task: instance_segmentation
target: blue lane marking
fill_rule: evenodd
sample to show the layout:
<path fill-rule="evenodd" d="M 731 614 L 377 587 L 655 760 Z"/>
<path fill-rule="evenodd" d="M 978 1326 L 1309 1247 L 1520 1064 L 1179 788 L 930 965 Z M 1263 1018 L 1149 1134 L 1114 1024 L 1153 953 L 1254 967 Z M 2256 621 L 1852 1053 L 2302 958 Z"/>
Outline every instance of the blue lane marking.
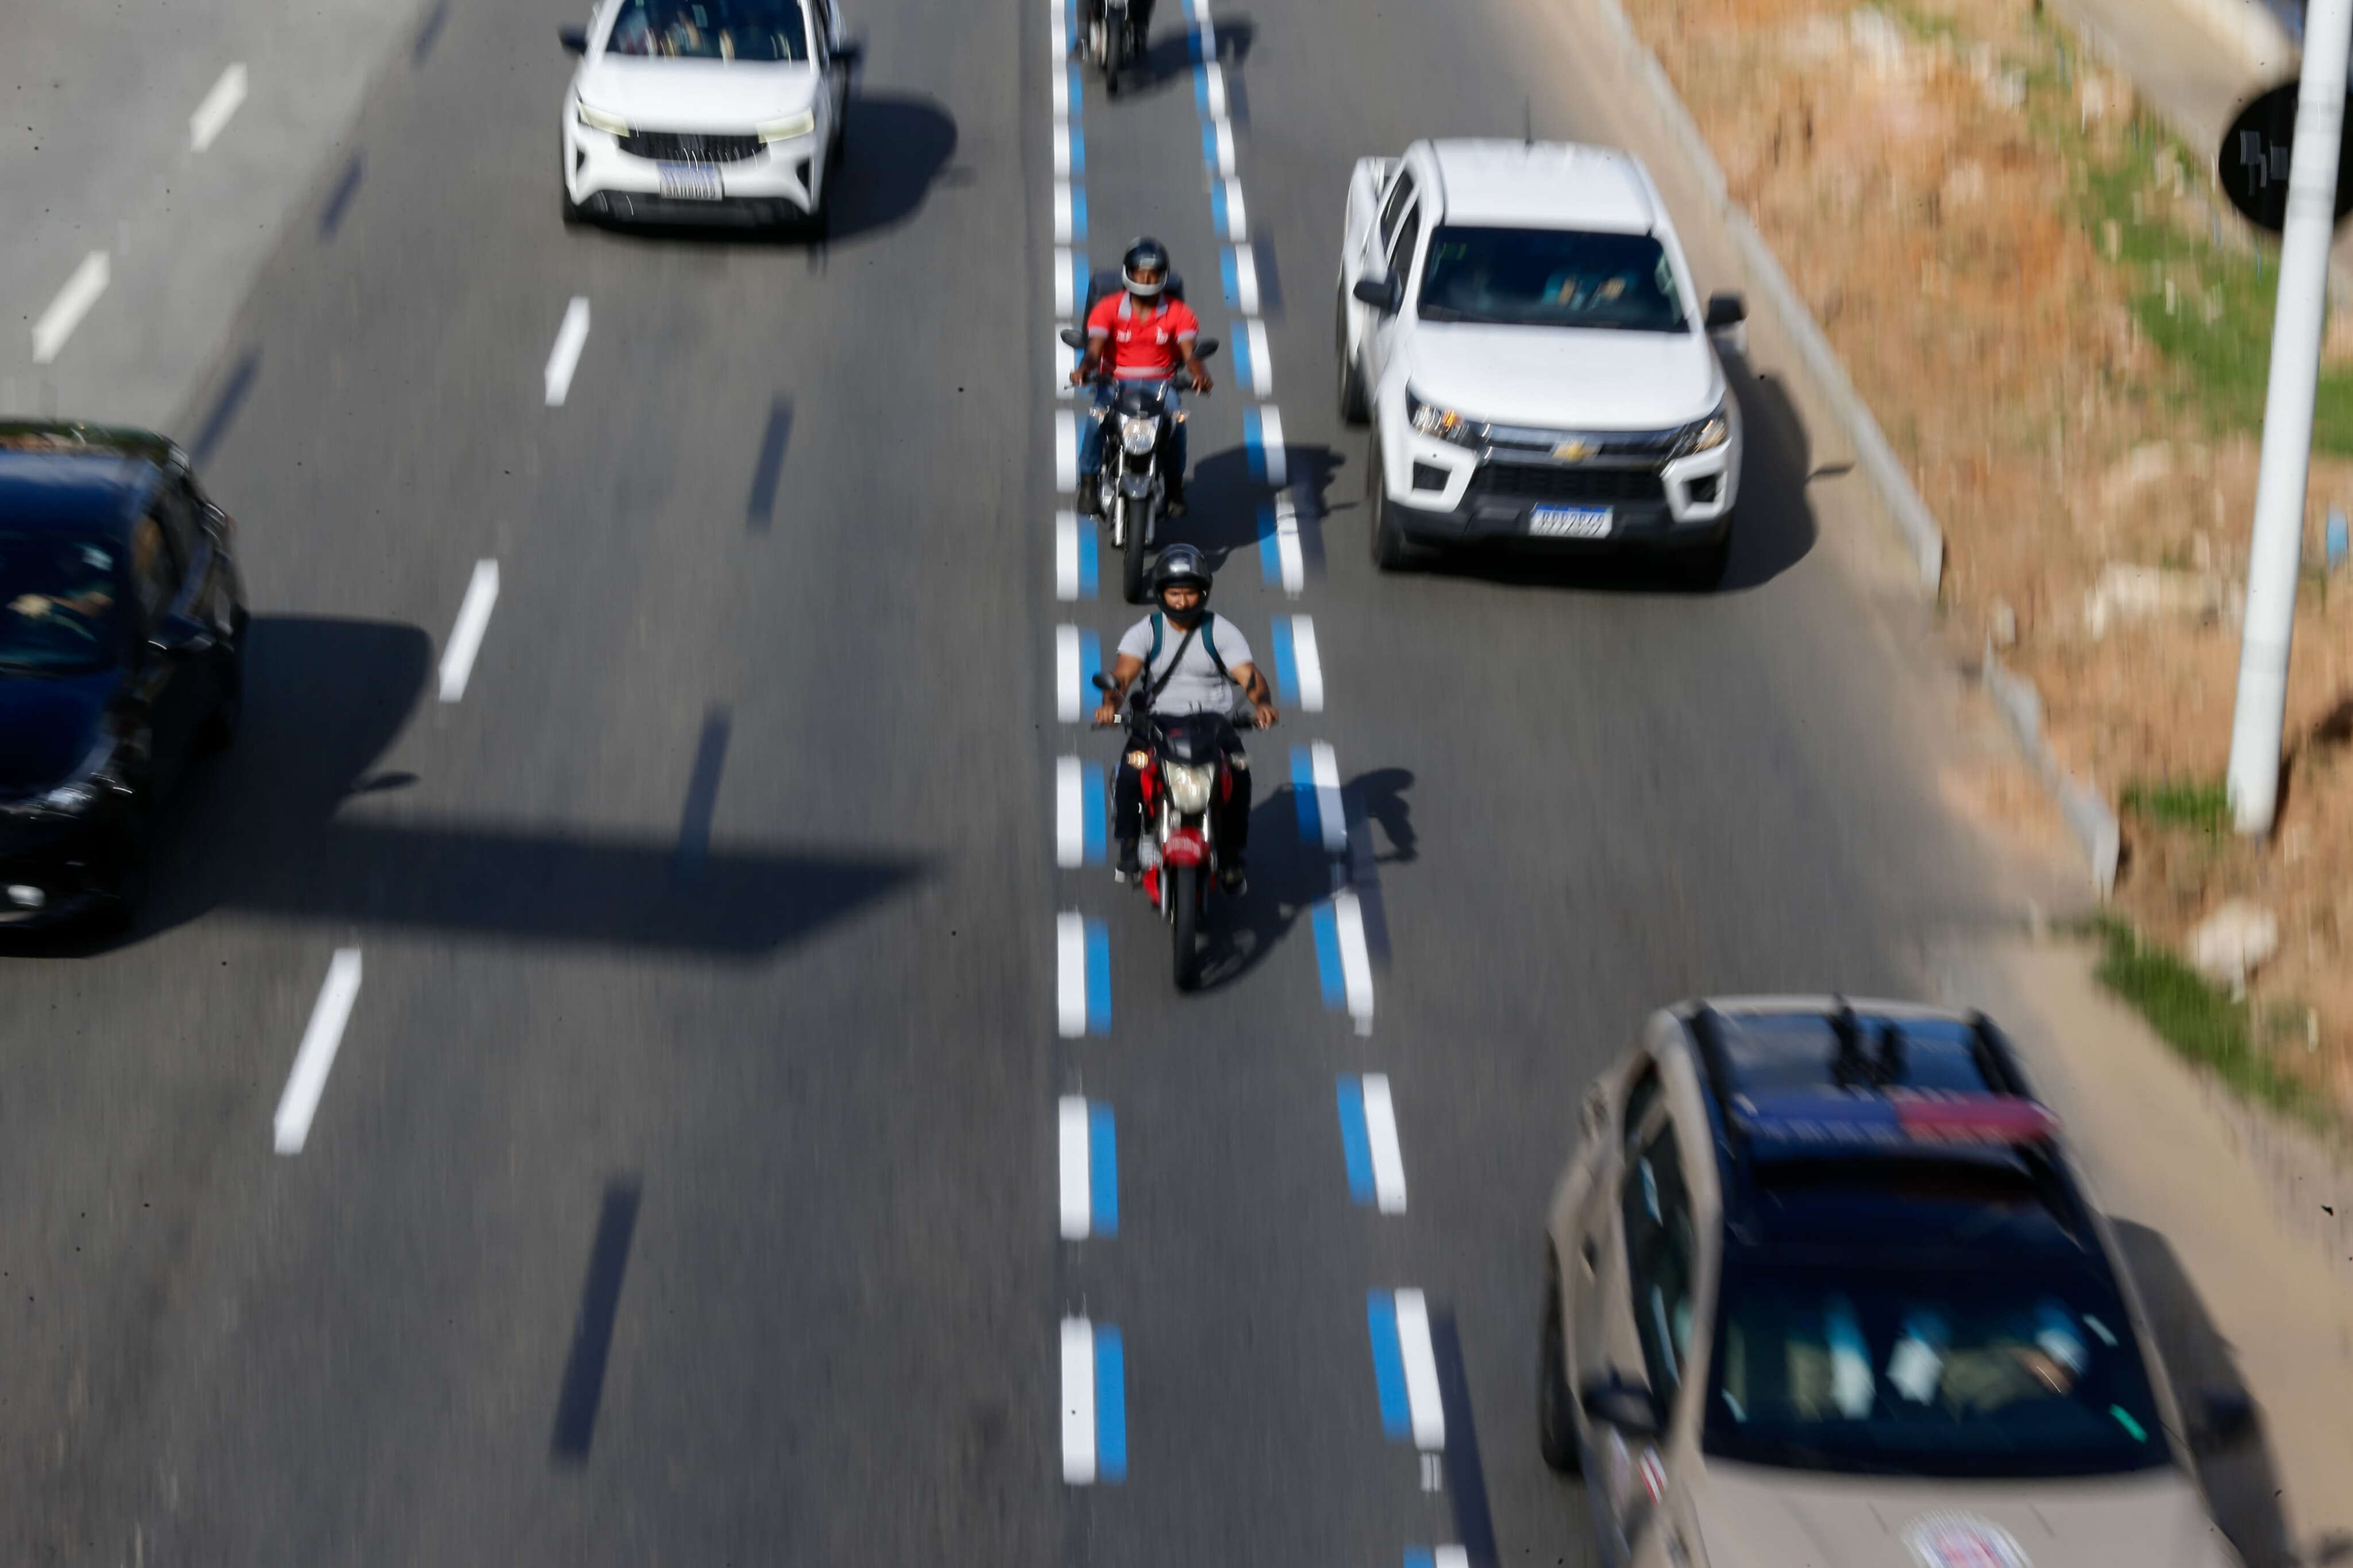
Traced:
<path fill-rule="evenodd" d="M 1197 110 L 1206 121 L 1209 116 L 1209 111 L 1207 87 L 1208 79 L 1205 68 L 1198 67 L 1194 72 L 1194 82 L 1197 103 Z"/>
<path fill-rule="evenodd" d="M 1253 477 L 1262 483 L 1269 479 L 1261 412 L 1258 407 L 1253 406 L 1244 411 L 1243 431 L 1250 468 Z M 1223 221 L 1221 213 L 1219 221 L 1221 228 Z"/>
<path fill-rule="evenodd" d="M 1253 383 L 1248 336 L 1246 332 L 1237 331 L 1231 340 L 1235 384 L 1239 386 L 1248 386 Z"/>
<path fill-rule="evenodd" d="M 1079 65 L 1074 62 L 1068 67 L 1068 108 L 1067 120 L 1074 132 L 1078 127 L 1082 104 L 1082 73 Z"/>
<path fill-rule="evenodd" d="M 1202 129 L 1202 147 L 1204 159 L 1209 174 L 1214 177 L 1219 174 L 1217 141 L 1214 121 L 1205 121 Z"/>
<path fill-rule="evenodd" d="M 1328 900 L 1313 906 L 1312 922 L 1323 1002 L 1328 1011 L 1338 1011 L 1345 1005 L 1345 984 L 1339 955 L 1335 907 Z"/>
<path fill-rule="evenodd" d="M 1375 1289 L 1367 1294 L 1367 1320 L 1384 1433 L 1395 1440 L 1410 1436 L 1410 1418 L 1393 1293 Z M 1103 1396 L 1098 1388 L 1098 1409 Z M 1103 1331 L 1098 1327 L 1098 1345 Z"/>
<path fill-rule="evenodd" d="M 1096 597 L 1100 573 L 1098 532 L 1091 519 L 1082 518 L 1079 521 L 1078 549 L 1079 558 L 1079 593 L 1082 599 L 1092 600 Z"/>
<path fill-rule="evenodd" d="M 1091 628 L 1081 628 L 1080 633 L 1080 652 L 1078 678 L 1079 706 L 1082 715 L 1091 712 L 1096 705 L 1098 694 L 1092 681 L 1102 669 L 1099 633 Z M 1081 519 L 1082 541 L 1091 526 L 1090 520 Z"/>
<path fill-rule="evenodd" d="M 1085 761 L 1082 765 L 1081 796 L 1083 858 L 1087 865 L 1100 865 L 1105 862 L 1107 839 L 1105 769 L 1099 763 Z"/>
<path fill-rule="evenodd" d="M 1089 1151 L 1092 1233 L 1105 1237 L 1117 1235 L 1118 1213 L 1114 1124 L 1112 1108 L 1107 1104 L 1089 1102 Z"/>
<path fill-rule="evenodd" d="M 1239 310 L 1240 305 L 1239 294 L 1238 259 L 1234 247 L 1220 247 L 1220 259 L 1224 298 L 1229 307 Z"/>
<path fill-rule="evenodd" d="M 1085 239 L 1087 230 L 1087 202 L 1084 191 L 1074 184 L 1071 193 L 1072 214 L 1071 237 L 1074 241 Z"/>
<path fill-rule="evenodd" d="M 1261 506 L 1259 511 L 1259 554 L 1264 581 L 1271 585 L 1280 584 L 1281 567 L 1275 510 L 1271 502 Z"/>
<path fill-rule="evenodd" d="M 1084 169 L 1083 136 L 1074 122 L 1069 130 L 1070 152 L 1069 175 L 1075 181 L 1083 175 Z"/>
<path fill-rule="evenodd" d="M 1404 1568 L 1434 1568 L 1434 1554 L 1429 1548 L 1409 1547 L 1404 1550 Z"/>
<path fill-rule="evenodd" d="M 1228 231 L 1225 184 L 1221 181 L 1214 181 L 1211 188 L 1214 232 L 1222 235 Z"/>
<path fill-rule="evenodd" d="M 1363 1098 L 1363 1079 L 1354 1075 L 1342 1075 L 1337 1081 L 1337 1106 L 1341 1127 L 1345 1162 L 1351 1197 L 1358 1205 L 1371 1205 L 1376 1200 L 1375 1182 L 1370 1158 L 1369 1141 Z"/>
<path fill-rule="evenodd" d="M 1112 1483 L 1124 1480 L 1128 1471 L 1124 1369 L 1124 1345 L 1118 1329 L 1098 1323 L 1093 1330 L 1096 1365 L 1097 1468 L 1099 1479 Z M 1396 1338 L 1392 1313 L 1391 1336 L 1393 1344 Z"/>
<path fill-rule="evenodd" d="M 1073 248 L 1071 255 L 1072 273 L 1072 298 L 1081 313 L 1084 311 L 1091 272 L 1087 257 L 1083 248 Z"/>
<path fill-rule="evenodd" d="M 1085 922 L 1086 995 L 1088 1029 L 1091 1034 L 1104 1036 L 1110 1032 L 1112 1015 L 1110 968 L 1107 926 L 1102 921 L 1091 920 Z"/>
<path fill-rule="evenodd" d="M 1309 748 L 1300 745 L 1291 747 L 1291 776 L 1298 828 L 1303 843 L 1321 846 L 1320 811 Z"/>
<path fill-rule="evenodd" d="M 1296 706 L 1300 701 L 1293 624 L 1289 616 L 1278 616 L 1272 623 L 1271 644 L 1279 691 L 1285 702 Z"/>

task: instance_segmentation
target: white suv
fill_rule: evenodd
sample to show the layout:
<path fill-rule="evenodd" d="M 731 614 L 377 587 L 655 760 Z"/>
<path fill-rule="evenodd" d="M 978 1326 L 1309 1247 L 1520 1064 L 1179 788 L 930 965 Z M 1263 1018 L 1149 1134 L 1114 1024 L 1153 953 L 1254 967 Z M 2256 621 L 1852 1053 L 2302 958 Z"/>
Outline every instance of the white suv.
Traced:
<path fill-rule="evenodd" d="M 1360 159 L 1351 180 L 1335 307 L 1342 417 L 1375 425 L 1367 475 L 1374 561 L 1389 570 L 1434 547 L 1481 542 L 1646 548 L 1672 552 L 1697 581 L 1715 583 L 1728 551 L 1743 452 L 1740 416 L 1711 334 L 1736 331 L 1746 316 L 1740 297 L 1719 293 L 1699 312 L 1689 267 L 1656 187 L 1638 160 L 1623 152 L 1585 145 L 1493 141 L 1416 142 L 1400 159 Z"/>

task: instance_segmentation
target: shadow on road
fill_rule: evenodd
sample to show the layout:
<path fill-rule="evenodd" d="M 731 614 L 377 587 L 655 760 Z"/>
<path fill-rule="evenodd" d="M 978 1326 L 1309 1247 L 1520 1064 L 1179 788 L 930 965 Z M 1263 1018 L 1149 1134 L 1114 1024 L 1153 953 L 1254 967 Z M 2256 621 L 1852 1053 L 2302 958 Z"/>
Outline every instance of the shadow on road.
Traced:
<path fill-rule="evenodd" d="M 414 776 L 373 771 L 407 723 L 432 672 L 431 639 L 413 626 L 353 620 L 261 616 L 250 625 L 245 730 L 230 752 L 199 765 L 159 816 L 153 893 L 135 936 L 169 928 L 218 909 L 309 921 L 459 931 L 532 942 L 646 948 L 750 960 L 766 956 L 920 876 L 920 865 L 908 858 L 702 844 L 691 797 L 678 835 L 632 835 L 453 819 L 401 820 L 376 805 L 357 820 L 346 807 L 356 796 L 396 796 Z"/>
<path fill-rule="evenodd" d="M 2169 1244 L 2158 1232 L 2136 1223 L 2113 1221 L 2124 1264 L 2139 1289 L 2156 1342 L 2154 1348 L 2183 1405 L 2192 1406 L 2210 1390 L 2249 1398 L 2229 1342 L 2221 1337 Z M 2281 1489 L 2267 1437 L 2258 1418 L 2255 1430 L 2232 1447 L 2198 1457 L 2199 1479 L 2214 1518 L 2249 1568 L 2285 1568 L 2298 1561 L 2278 1503 Z"/>
<path fill-rule="evenodd" d="M 1188 542 L 1205 552 L 1213 572 L 1250 567 L 1258 556 L 1273 515 L 1274 499 L 1244 446 L 1195 458 L 1187 488 L 1188 515 L 1162 527 L 1161 542 Z M 1305 569 L 1311 581 L 1321 575 L 1324 563 L 1323 525 L 1328 491 L 1345 459 L 1327 447 L 1314 446 L 1286 447 L 1285 490 L 1294 501 Z"/>
<path fill-rule="evenodd" d="M 1369 954 L 1377 965 L 1386 967 L 1388 943 L 1377 867 L 1415 859 L 1417 840 L 1405 795 L 1415 781 L 1410 771 L 1394 768 L 1372 770 L 1346 782 L 1340 788 L 1350 850 L 1346 861 L 1336 860 L 1322 843 L 1313 789 L 1287 780 L 1270 789 L 1270 781 L 1289 766 L 1287 751 L 1259 735 L 1251 762 L 1260 777 L 1251 816 L 1249 889 L 1241 900 L 1213 904 L 1214 917 L 1206 923 L 1200 989 L 1207 990 L 1231 984 L 1250 972 L 1289 934 L 1303 914 L 1332 898 L 1338 885 L 1353 886 L 1362 906 Z M 1389 847 L 1385 854 L 1376 847 L 1367 824 L 1377 825 Z"/>

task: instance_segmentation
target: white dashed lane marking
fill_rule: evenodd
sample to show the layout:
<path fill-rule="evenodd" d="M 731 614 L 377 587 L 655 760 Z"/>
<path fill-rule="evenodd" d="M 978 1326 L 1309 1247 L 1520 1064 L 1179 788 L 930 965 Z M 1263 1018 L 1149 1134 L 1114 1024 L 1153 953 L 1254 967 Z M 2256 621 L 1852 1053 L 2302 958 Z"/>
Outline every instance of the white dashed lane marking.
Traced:
<path fill-rule="evenodd" d="M 247 97 L 248 81 L 247 68 L 241 62 L 228 66 L 190 118 L 190 149 L 201 153 L 214 142 Z"/>
<path fill-rule="evenodd" d="M 50 363 L 109 285 L 111 266 L 107 252 L 96 250 L 89 252 L 32 328 L 33 358 L 36 363 Z"/>
<path fill-rule="evenodd" d="M 478 561 L 461 604 L 439 668 L 439 701 L 451 704 L 461 700 L 499 593 L 499 567 L 494 559 Z"/>
<path fill-rule="evenodd" d="M 339 1047 L 362 978 L 362 954 L 356 947 L 335 952 L 273 1119 L 273 1145 L 280 1155 L 301 1153 Z"/>
<path fill-rule="evenodd" d="M 584 297 L 572 298 L 561 323 L 544 373 L 545 405 L 551 407 L 563 406 L 590 329 L 590 302 Z"/>

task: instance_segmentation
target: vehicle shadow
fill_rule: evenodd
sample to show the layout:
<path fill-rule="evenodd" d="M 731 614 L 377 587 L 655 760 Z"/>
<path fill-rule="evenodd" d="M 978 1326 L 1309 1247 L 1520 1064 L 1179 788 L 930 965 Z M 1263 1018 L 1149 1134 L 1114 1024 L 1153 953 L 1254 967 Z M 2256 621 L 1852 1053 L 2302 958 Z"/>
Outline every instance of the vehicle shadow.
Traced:
<path fill-rule="evenodd" d="M 1388 767 L 1361 773 L 1341 785 L 1349 850 L 1346 861 L 1336 860 L 1323 846 L 1313 788 L 1289 780 L 1269 790 L 1266 781 L 1287 764 L 1287 752 L 1257 735 L 1252 769 L 1261 772 L 1258 795 L 1252 807 L 1248 889 L 1240 900 L 1225 900 L 1217 916 L 1206 923 L 1199 989 L 1206 991 L 1233 984 L 1255 968 L 1289 933 L 1302 917 L 1345 885 L 1356 891 L 1365 926 L 1368 953 L 1377 967 L 1387 968 L 1388 945 L 1377 866 L 1414 861 L 1418 846 L 1405 794 L 1415 781 L 1410 771 Z M 1366 824 L 1377 825 L 1389 846 L 1386 854 L 1376 847 Z"/>
<path fill-rule="evenodd" d="M 1187 488 L 1188 515 L 1162 526 L 1162 543 L 1182 541 L 1201 549 L 1214 572 L 1246 563 L 1249 557 L 1264 552 L 1271 563 L 1275 498 L 1245 447 L 1235 447 L 1195 460 Z M 1286 489 L 1294 503 L 1304 563 L 1310 578 L 1321 575 L 1324 563 L 1323 521 L 1327 510 L 1326 497 L 1344 459 L 1330 448 L 1319 446 L 1286 447 Z"/>
<path fill-rule="evenodd" d="M 852 92 L 844 123 L 846 139 L 841 165 L 834 174 L 828 227 L 821 237 L 798 226 L 756 227 L 723 222 L 627 224 L 589 219 L 601 231 L 628 242 L 655 245 L 679 239 L 712 244 L 817 250 L 898 226 L 913 216 L 948 165 L 960 142 L 957 125 L 944 105 L 931 97 Z"/>
<path fill-rule="evenodd" d="M 1123 72 L 1120 98 L 1155 94 L 1189 80 L 1192 73 L 1197 33 L 1185 23 L 1182 6 L 1172 0 L 1160 0 L 1154 16 L 1155 37 L 1147 41 L 1144 55 Z M 1247 59 L 1255 37 L 1255 25 L 1249 18 L 1219 16 L 1213 24 L 1217 62 L 1231 69 Z M 1233 104 L 1232 82 L 1229 81 L 1229 114 L 1239 124 L 1244 121 Z M 1172 12 L 1179 30 L 1169 32 L 1166 26 Z M 1089 91 L 1099 89 L 1100 77 L 1090 78 Z"/>
<path fill-rule="evenodd" d="M 1638 553 L 1566 555 L 1500 546 L 1450 553 L 1423 569 L 1440 574 L 1534 587 L 1703 595 L 1740 592 L 1762 586 L 1796 566 L 1810 552 L 1819 538 L 1819 527 L 1807 489 L 1812 475 L 1810 437 L 1797 407 L 1778 377 L 1755 372 L 1739 353 L 1725 347 L 1724 363 L 1741 408 L 1745 431 L 1743 468 L 1732 546 L 1723 577 L 1714 585 L 1698 585 L 1681 576 L 1673 563 Z"/>
<path fill-rule="evenodd" d="M 306 922 L 459 931 L 518 941 L 685 952 L 744 961 L 765 957 L 922 875 L 909 858 L 701 844 L 691 799 L 680 834 L 638 836 L 444 817 L 404 817 L 383 802 L 416 782 L 412 774 L 373 772 L 410 720 L 432 670 L 433 644 L 420 628 L 391 623 L 296 616 L 258 616 L 249 629 L 244 731 L 229 752 L 200 763 L 158 815 L 152 893 L 135 930 L 120 937 L 26 944 L 49 952 L 99 953 L 221 910 Z"/>
<path fill-rule="evenodd" d="M 2129 1221 L 2113 1220 L 2123 1263 L 2139 1289 L 2157 1344 L 2153 1347 L 2183 1404 L 2194 1404 L 2204 1391 L 2219 1391 L 2252 1399 L 2236 1369 L 2232 1348 L 2219 1331 L 2168 1242 L 2156 1230 Z M 2298 1560 L 2278 1502 L 2281 1491 L 2270 1444 L 2258 1415 L 2254 1430 L 2228 1449 L 2197 1456 L 2199 1479 L 2214 1518 L 2248 1568 L 2287 1568 Z"/>

